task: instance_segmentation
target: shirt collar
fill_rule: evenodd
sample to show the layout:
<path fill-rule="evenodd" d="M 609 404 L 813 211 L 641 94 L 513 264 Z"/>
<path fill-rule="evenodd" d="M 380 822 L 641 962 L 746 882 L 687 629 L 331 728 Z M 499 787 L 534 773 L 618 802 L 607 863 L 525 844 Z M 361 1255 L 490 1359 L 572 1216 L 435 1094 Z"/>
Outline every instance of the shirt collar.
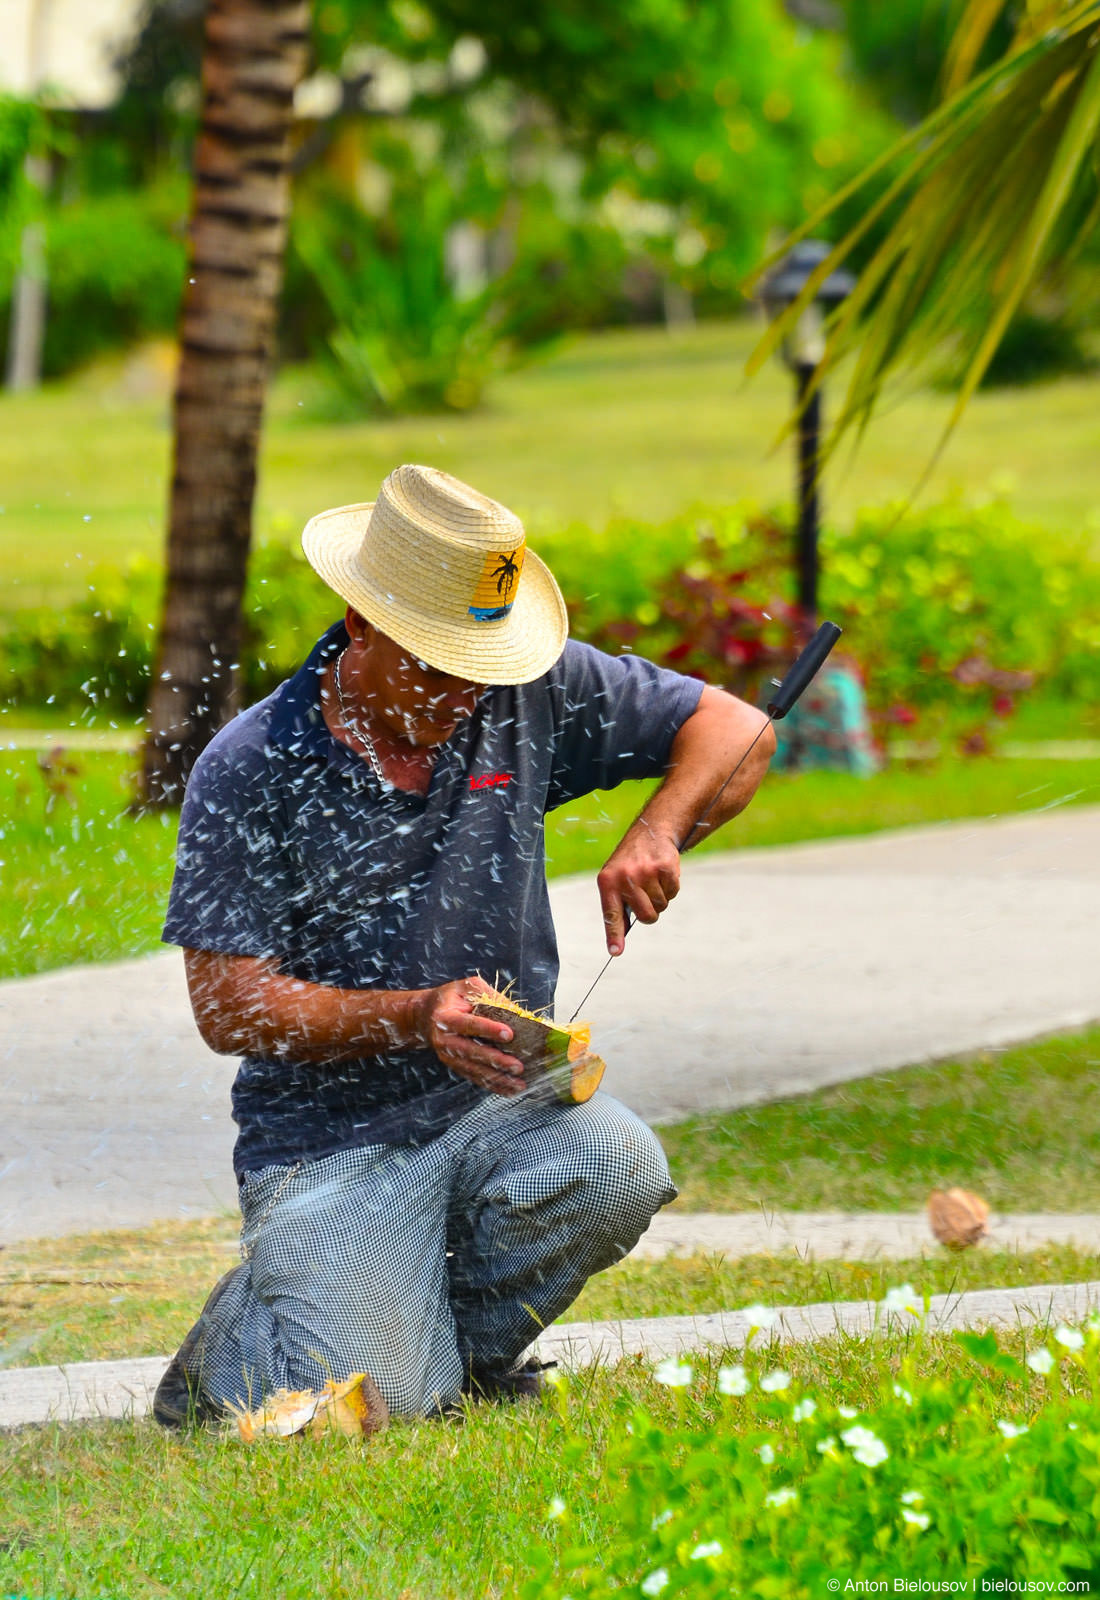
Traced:
<path fill-rule="evenodd" d="M 320 701 L 320 677 L 326 665 L 340 654 L 349 642 L 344 620 L 340 620 L 329 628 L 316 643 L 301 668 L 284 683 L 276 695 L 268 730 L 268 742 L 293 754 L 316 756 L 326 760 L 331 757 L 334 740 L 325 723 Z"/>

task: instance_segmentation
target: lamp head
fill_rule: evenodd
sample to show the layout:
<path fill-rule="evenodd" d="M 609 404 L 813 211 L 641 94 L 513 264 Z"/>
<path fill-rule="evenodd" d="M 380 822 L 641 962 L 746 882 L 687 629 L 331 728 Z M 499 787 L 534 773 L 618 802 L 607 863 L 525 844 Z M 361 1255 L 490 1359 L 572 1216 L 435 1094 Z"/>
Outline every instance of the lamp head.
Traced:
<path fill-rule="evenodd" d="M 818 287 L 815 297 L 804 309 L 782 342 L 783 359 L 793 369 L 816 366 L 823 357 L 825 345 L 824 325 L 826 316 L 852 292 L 856 283 L 855 276 L 839 268 L 829 274 Z M 759 296 L 769 320 L 774 321 L 789 309 L 799 297 L 812 274 L 830 254 L 832 246 L 821 240 L 803 240 L 796 245 L 761 283 Z"/>

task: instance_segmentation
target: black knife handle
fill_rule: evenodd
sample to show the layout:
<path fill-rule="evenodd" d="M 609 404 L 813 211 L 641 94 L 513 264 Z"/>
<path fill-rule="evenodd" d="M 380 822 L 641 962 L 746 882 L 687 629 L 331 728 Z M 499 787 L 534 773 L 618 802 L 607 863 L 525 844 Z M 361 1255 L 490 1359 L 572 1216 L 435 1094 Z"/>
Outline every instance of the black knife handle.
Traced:
<path fill-rule="evenodd" d="M 780 720 L 791 710 L 824 663 L 843 631 L 836 624 L 827 621 L 822 623 L 785 675 L 766 707 L 769 717 L 776 721 Z"/>

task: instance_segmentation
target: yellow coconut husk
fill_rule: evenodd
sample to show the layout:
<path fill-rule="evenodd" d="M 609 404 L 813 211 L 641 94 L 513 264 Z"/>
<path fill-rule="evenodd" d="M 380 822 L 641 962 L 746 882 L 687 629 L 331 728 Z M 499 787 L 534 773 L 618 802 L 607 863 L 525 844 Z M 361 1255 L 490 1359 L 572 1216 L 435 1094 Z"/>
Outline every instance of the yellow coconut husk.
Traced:
<path fill-rule="evenodd" d="M 321 1391 L 298 1391 L 278 1390 L 261 1406 L 252 1411 L 231 1407 L 239 1437 L 250 1444 L 260 1437 L 285 1438 L 308 1435 L 316 1439 L 333 1432 L 349 1437 L 368 1436 L 385 1427 L 389 1419 L 388 1407 L 369 1374 L 359 1373 L 341 1383 L 327 1382 Z"/>
<path fill-rule="evenodd" d="M 931 1229 L 936 1239 L 950 1249 L 959 1250 L 975 1245 L 990 1232 L 988 1220 L 990 1208 L 980 1196 L 960 1188 L 953 1188 L 946 1191 L 934 1190 L 929 1197 L 927 1207 Z"/>
<path fill-rule="evenodd" d="M 495 991 L 473 1000 L 473 1010 L 477 1014 L 505 1024 L 513 1030 L 513 1042 L 500 1048 L 523 1062 L 528 1085 L 536 1089 L 546 1089 L 563 1103 L 584 1103 L 592 1097 L 599 1085 L 605 1070 L 604 1060 L 590 1051 L 591 1027 L 585 1022 L 562 1023 L 527 1010 L 504 994 Z"/>

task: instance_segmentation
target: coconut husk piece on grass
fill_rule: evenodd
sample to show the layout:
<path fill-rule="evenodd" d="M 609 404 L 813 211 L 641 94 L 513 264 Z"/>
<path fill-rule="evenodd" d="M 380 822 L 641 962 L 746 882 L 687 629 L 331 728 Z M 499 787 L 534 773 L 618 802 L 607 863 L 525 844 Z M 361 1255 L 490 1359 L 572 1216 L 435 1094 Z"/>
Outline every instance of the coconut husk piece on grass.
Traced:
<path fill-rule="evenodd" d="M 266 1403 L 251 1412 L 232 1408 L 238 1434 L 244 1442 L 251 1443 L 261 1436 L 286 1438 L 308 1435 L 317 1439 L 331 1432 L 350 1437 L 370 1435 L 385 1427 L 389 1419 L 388 1408 L 373 1379 L 368 1374 L 356 1374 L 340 1384 L 328 1381 L 320 1392 L 277 1390 Z"/>
<path fill-rule="evenodd" d="M 950 1249 L 959 1250 L 975 1245 L 990 1232 L 988 1220 L 990 1209 L 987 1203 L 977 1195 L 960 1188 L 953 1188 L 946 1191 L 933 1190 L 928 1200 L 927 1207 L 931 1229 L 936 1239 Z"/>
<path fill-rule="evenodd" d="M 537 1092 L 549 1093 L 565 1104 L 586 1102 L 596 1092 L 605 1070 L 605 1061 L 590 1051 L 591 1031 L 589 1024 L 581 1022 L 561 1023 L 525 1009 L 505 995 L 495 991 L 472 1001 L 474 1013 L 505 1024 L 513 1029 L 513 1042 L 500 1048 L 524 1062 L 527 1084 Z"/>

